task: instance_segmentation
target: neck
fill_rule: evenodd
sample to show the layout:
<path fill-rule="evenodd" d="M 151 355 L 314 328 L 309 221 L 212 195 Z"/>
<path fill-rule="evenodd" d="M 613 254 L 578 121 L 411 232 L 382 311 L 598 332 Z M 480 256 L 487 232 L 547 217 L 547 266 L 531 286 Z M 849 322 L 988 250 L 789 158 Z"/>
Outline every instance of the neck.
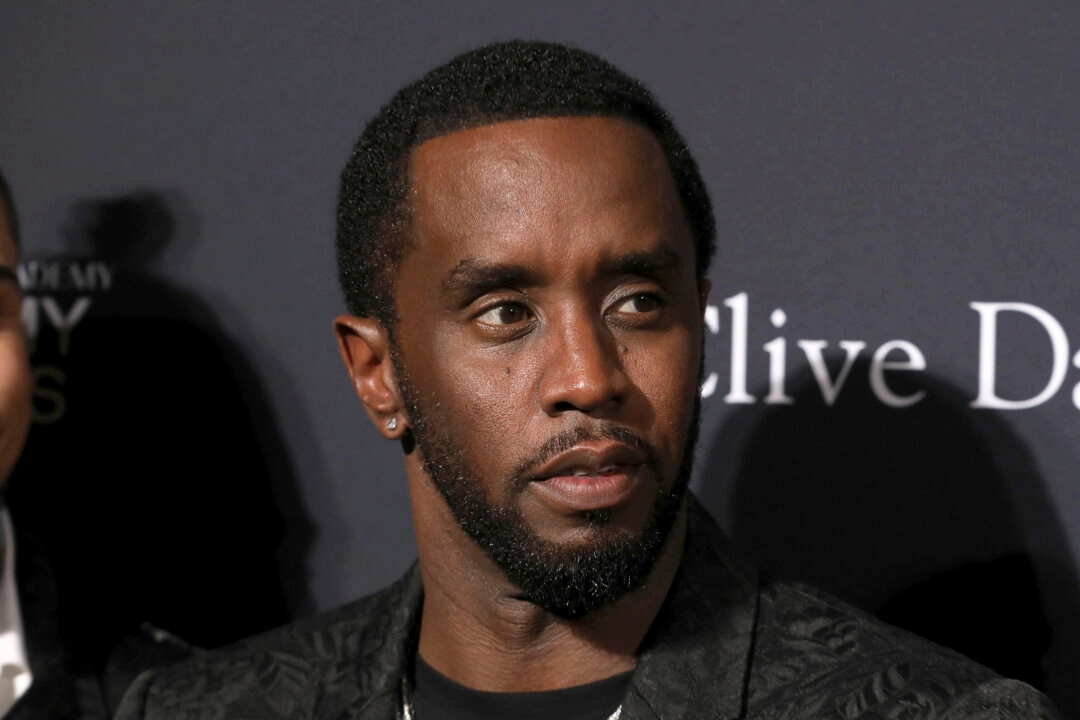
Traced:
<path fill-rule="evenodd" d="M 427 478 L 417 478 L 410 486 L 424 589 L 419 652 L 429 665 L 455 682 L 475 689 L 498 692 L 525 692 L 557 689 L 597 681 L 635 668 L 638 648 L 667 595 L 681 560 L 686 530 L 686 505 L 682 510 L 644 586 L 583 617 L 569 621 L 517 596 L 518 590 L 457 525 Z"/>

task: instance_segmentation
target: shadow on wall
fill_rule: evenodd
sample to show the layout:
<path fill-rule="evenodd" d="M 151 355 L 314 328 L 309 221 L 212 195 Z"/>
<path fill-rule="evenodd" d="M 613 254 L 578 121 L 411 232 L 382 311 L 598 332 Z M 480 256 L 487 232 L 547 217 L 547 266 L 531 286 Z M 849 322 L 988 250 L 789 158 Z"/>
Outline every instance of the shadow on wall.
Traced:
<path fill-rule="evenodd" d="M 144 192 L 112 199 L 76 203 L 65 229 L 66 251 L 58 258 L 24 260 L 26 303 L 23 314 L 30 327 L 35 383 L 35 424 L 7 495 L 19 525 L 44 545 L 57 580 L 62 634 L 80 655 L 100 664 L 120 638 L 146 620 L 200 646 L 214 647 L 282 623 L 309 608 L 303 562 L 312 537 L 312 525 L 303 512 L 290 459 L 258 376 L 203 301 L 150 270 L 165 249 L 181 253 L 198 238 L 193 216 L 181 197 Z"/>
<path fill-rule="evenodd" d="M 1007 676 L 1021 679 L 1046 690 L 1066 712 L 1080 709 L 1080 692 L 1073 681 L 1080 667 L 1080 586 L 1063 532 L 1027 450 L 997 414 L 973 411 L 961 391 L 923 372 L 889 384 L 899 394 L 925 393 L 923 401 L 904 409 L 888 408 L 875 397 L 867 383 L 848 383 L 834 406 L 826 407 L 814 377 L 806 370 L 790 382 L 791 406 L 748 406 L 736 412 L 714 439 L 703 475 L 701 500 L 720 517 L 730 516 L 733 545 L 777 576 L 816 585 L 881 616 L 885 620 L 953 648 Z M 867 373 L 867 362 L 854 365 L 851 377 Z"/>

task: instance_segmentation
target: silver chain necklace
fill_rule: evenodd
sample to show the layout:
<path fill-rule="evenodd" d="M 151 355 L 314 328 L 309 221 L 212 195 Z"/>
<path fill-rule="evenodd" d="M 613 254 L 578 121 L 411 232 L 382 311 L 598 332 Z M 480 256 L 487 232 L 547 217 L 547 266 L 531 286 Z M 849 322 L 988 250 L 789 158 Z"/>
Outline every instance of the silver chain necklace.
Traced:
<path fill-rule="evenodd" d="M 411 690 L 407 678 L 402 678 L 402 707 L 401 720 L 414 720 L 414 715 L 411 700 Z M 622 706 L 621 703 L 606 720 L 619 720 L 621 714 Z"/>

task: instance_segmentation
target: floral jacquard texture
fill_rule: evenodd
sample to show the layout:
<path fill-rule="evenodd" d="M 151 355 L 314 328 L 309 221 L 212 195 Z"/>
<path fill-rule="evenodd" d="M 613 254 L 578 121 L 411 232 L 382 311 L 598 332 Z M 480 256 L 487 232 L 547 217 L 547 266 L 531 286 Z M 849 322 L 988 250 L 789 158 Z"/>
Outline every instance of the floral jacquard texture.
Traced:
<path fill-rule="evenodd" d="M 691 498 L 689 534 L 678 576 L 639 653 L 639 660 L 620 720 L 716 720 L 732 718 L 763 720 L 870 720 L 1051 719 L 1057 717 L 1044 696 L 1024 684 L 1004 679 L 959 655 L 897 629 L 812 588 L 764 579 L 730 553 L 724 536 L 704 510 Z M 384 591 L 344 607 L 168 669 L 141 676 L 126 696 L 117 720 L 307 719 L 314 720 L 397 720 L 401 706 L 400 687 L 416 650 L 423 590 L 415 565 L 402 580 Z"/>

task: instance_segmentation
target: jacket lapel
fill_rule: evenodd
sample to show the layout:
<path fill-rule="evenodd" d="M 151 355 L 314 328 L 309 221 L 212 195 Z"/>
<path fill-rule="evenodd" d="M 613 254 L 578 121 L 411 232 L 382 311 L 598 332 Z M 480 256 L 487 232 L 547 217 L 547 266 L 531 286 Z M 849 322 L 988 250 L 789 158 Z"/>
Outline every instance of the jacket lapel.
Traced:
<path fill-rule="evenodd" d="M 389 720 L 400 717 L 403 679 L 411 675 L 412 662 L 418 646 L 423 592 L 419 566 L 414 563 L 407 573 L 389 592 L 385 600 L 386 613 L 384 622 L 369 624 L 362 633 L 347 640 L 351 651 L 343 654 L 344 660 L 329 669 L 321 684 L 321 697 L 313 717 L 322 720 L 340 720 L 346 718 L 365 720 Z"/>
<path fill-rule="evenodd" d="M 651 718 L 699 720 L 742 717 L 744 711 L 746 686 L 758 609 L 758 580 L 756 572 L 738 562 L 727 549 L 728 541 L 713 520 L 692 495 L 688 495 L 689 524 L 683 558 L 673 586 L 645 641 L 622 714 L 622 720 L 644 720 Z"/>
<path fill-rule="evenodd" d="M 5 720 L 44 718 L 63 720 L 70 718 L 104 718 L 106 714 L 98 683 L 89 672 L 79 677 L 62 642 L 58 626 L 59 611 L 55 583 L 50 570 L 32 537 L 19 532 L 16 524 L 16 579 L 28 658 L 33 678 L 31 686 L 10 711 Z"/>

